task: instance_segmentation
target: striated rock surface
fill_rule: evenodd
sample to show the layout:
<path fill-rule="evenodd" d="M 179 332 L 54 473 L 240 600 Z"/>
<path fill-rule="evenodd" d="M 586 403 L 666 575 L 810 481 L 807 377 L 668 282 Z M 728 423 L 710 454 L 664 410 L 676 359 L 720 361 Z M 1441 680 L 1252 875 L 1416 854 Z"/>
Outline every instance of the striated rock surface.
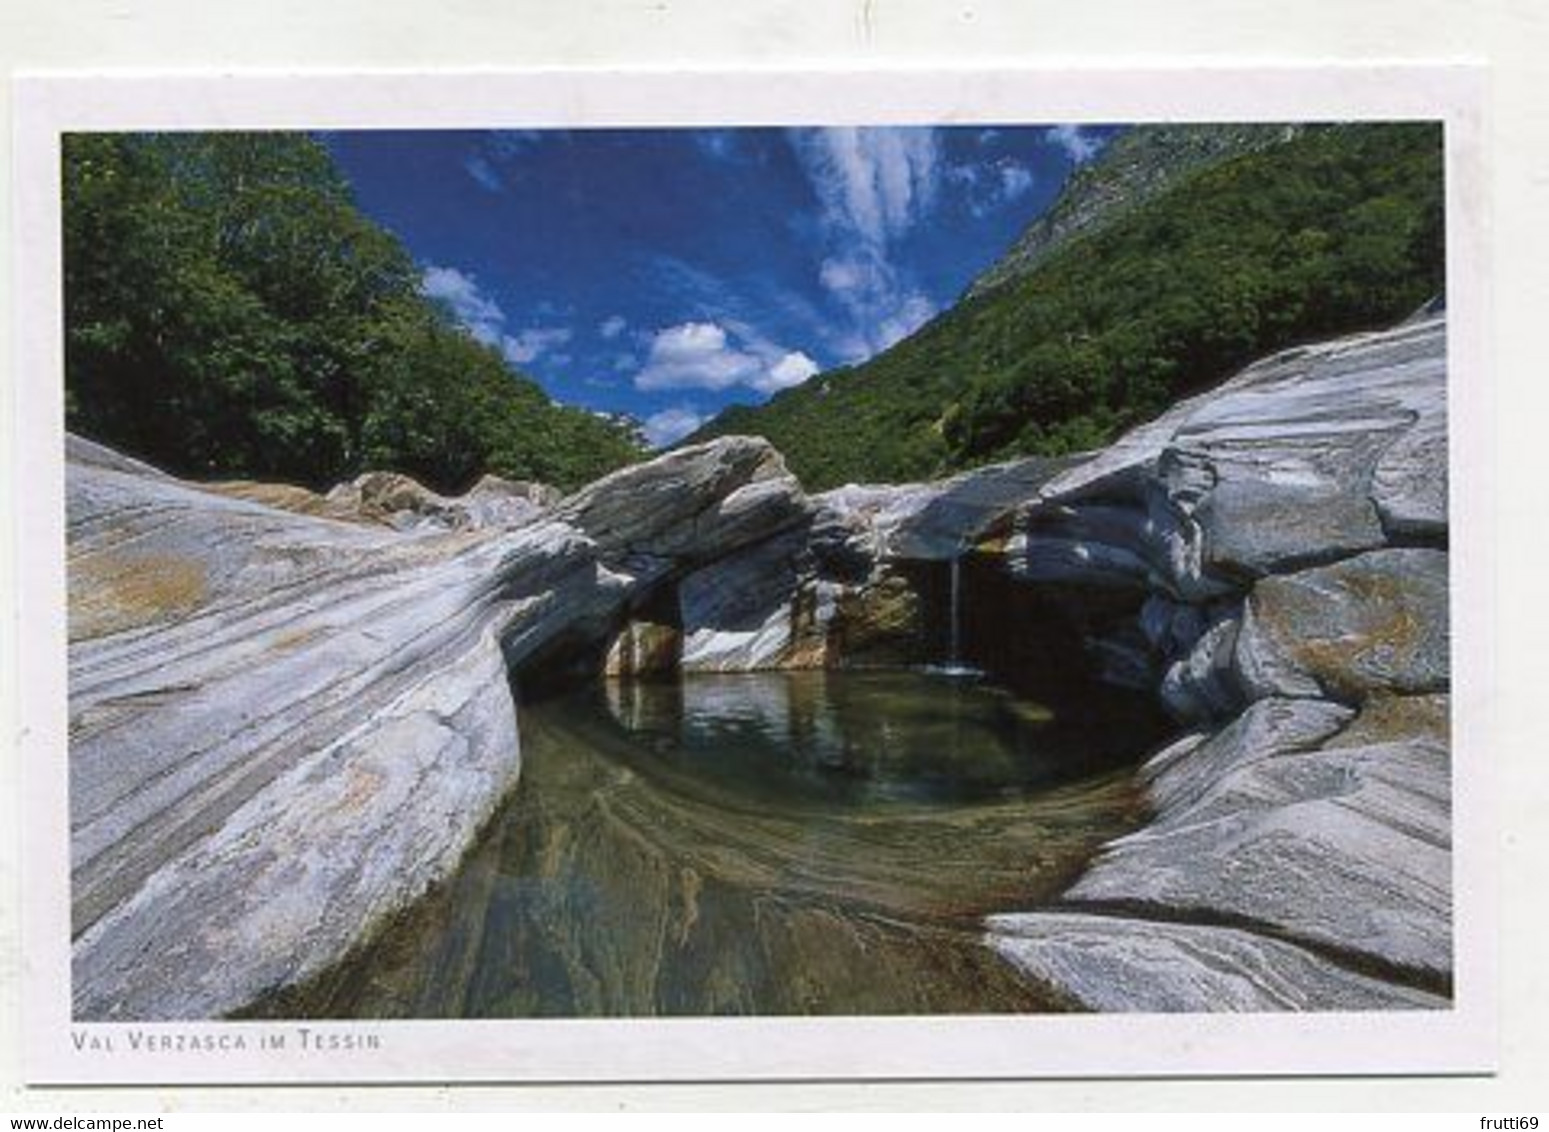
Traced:
<path fill-rule="evenodd" d="M 1247 931 L 1232 928 L 1148 921 L 1077 913 L 1051 913 L 1032 916 L 1010 915 L 990 918 L 992 947 L 1036 982 L 1057 987 L 1075 1005 L 1085 1010 L 1113 1012 L 1252 1012 L 1319 1009 L 1334 1001 L 1351 1010 L 1438 1009 L 1450 1005 L 1445 998 L 1347 970 L 1302 948 Z"/>
<path fill-rule="evenodd" d="M 215 1017 L 318 972 L 451 870 L 518 773 L 519 759 L 507 665 L 535 655 L 563 634 L 603 633 L 642 587 L 759 539 L 802 509 L 772 450 L 758 441 L 721 442 L 674 454 L 670 477 L 645 466 L 574 497 L 565 513 L 516 528 L 390 530 L 288 512 L 184 484 L 84 441 L 72 440 L 68 453 L 73 997 L 78 1019 Z"/>
<path fill-rule="evenodd" d="M 1452 966 L 1450 816 L 1448 584 L 1446 542 L 1445 324 L 1433 311 L 1400 327 L 1293 350 L 1260 362 L 1211 393 L 1188 401 L 1047 483 L 1018 517 L 1006 568 L 1026 584 L 1068 583 L 1092 563 L 1089 584 L 1133 592 L 1161 701 L 1198 729 L 1157 755 L 1141 770 L 1155 814 L 1147 827 L 1109 845 L 1053 908 L 991 920 L 986 940 L 1034 978 L 1092 1009 L 1188 1010 L 1218 1002 L 1242 1009 L 1353 1009 L 1446 1005 Z"/>

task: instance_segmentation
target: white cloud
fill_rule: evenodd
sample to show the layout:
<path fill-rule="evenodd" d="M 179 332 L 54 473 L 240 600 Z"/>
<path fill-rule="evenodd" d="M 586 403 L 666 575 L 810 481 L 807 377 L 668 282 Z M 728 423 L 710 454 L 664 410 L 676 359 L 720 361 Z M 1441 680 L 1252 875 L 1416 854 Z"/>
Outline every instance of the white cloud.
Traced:
<path fill-rule="evenodd" d="M 836 339 L 833 346 L 848 363 L 860 362 L 889 347 L 919 327 L 936 312 L 935 304 L 887 262 L 881 254 L 871 249 L 855 249 L 849 254 L 825 259 L 819 269 L 819 281 L 848 315 L 849 329 Z"/>
<path fill-rule="evenodd" d="M 642 431 L 648 443 L 655 448 L 665 447 L 688 435 L 704 423 L 705 417 L 688 405 L 665 409 L 652 415 L 643 422 Z"/>
<path fill-rule="evenodd" d="M 1102 142 L 1078 125 L 1061 125 L 1049 128 L 1045 132 L 1045 140 L 1060 147 L 1072 163 L 1079 165 L 1091 160 L 1102 147 Z"/>
<path fill-rule="evenodd" d="M 823 287 L 835 296 L 842 297 L 852 296 L 874 289 L 876 285 L 876 271 L 874 266 L 865 259 L 857 256 L 852 258 L 832 257 L 824 260 L 820 267 L 819 280 Z"/>
<path fill-rule="evenodd" d="M 524 365 L 570 341 L 573 332 L 564 327 L 530 327 L 513 336 L 506 332 L 507 315 L 496 301 L 483 293 L 474 277 L 455 268 L 429 265 L 422 276 L 421 289 L 426 296 L 445 304 L 459 324 L 481 343 L 497 348 L 508 361 L 515 365 Z M 565 364 L 571 359 L 566 355 L 554 355 L 550 360 L 557 364 Z"/>
<path fill-rule="evenodd" d="M 569 329 L 556 327 L 543 328 L 535 327 L 522 330 L 517 336 L 503 336 L 500 345 L 503 355 L 515 365 L 528 364 L 540 356 L 570 341 L 572 333 Z M 570 359 L 565 355 L 554 355 L 550 360 L 562 365 Z"/>
<path fill-rule="evenodd" d="M 603 321 L 598 327 L 598 332 L 601 337 L 608 340 L 614 339 L 626 329 L 627 323 L 623 316 L 613 315 Z"/>
<path fill-rule="evenodd" d="M 999 166 L 1001 194 L 1003 199 L 1007 201 L 1015 200 L 1031 189 L 1034 183 L 1034 175 L 1025 167 L 1012 162 L 1008 162 Z"/>
<path fill-rule="evenodd" d="M 802 351 L 793 351 L 784 355 L 760 378 L 753 381 L 753 387 L 760 392 L 769 394 L 801 384 L 820 371 L 819 366 Z"/>
<path fill-rule="evenodd" d="M 498 304 L 483 294 L 474 277 L 455 268 L 429 265 L 422 276 L 421 290 L 428 297 L 446 304 L 456 319 L 479 341 L 492 345 L 497 344 L 501 337 L 505 316 Z"/>
<path fill-rule="evenodd" d="M 482 154 L 474 154 L 465 160 L 464 168 L 475 181 L 489 192 L 496 193 L 504 192 L 504 183 L 499 173 Z"/>
<path fill-rule="evenodd" d="M 970 193 L 999 192 L 998 184 L 984 180 L 984 170 L 969 164 L 949 165 L 942 157 L 937 131 L 925 128 L 837 128 L 789 130 L 786 134 L 821 205 L 826 249 L 818 268 L 819 281 L 843 317 L 831 318 L 827 344 L 849 362 L 861 361 L 892 344 L 935 313 L 935 305 L 908 273 L 891 262 L 891 248 L 932 209 L 944 182 Z"/>
<path fill-rule="evenodd" d="M 934 198 L 940 171 L 939 150 L 935 130 L 924 128 L 835 128 L 791 130 L 788 135 L 830 224 L 878 247 L 905 232 L 928 210 Z"/>
<path fill-rule="evenodd" d="M 744 324 L 729 320 L 726 326 L 715 322 L 688 322 L 659 331 L 650 344 L 645 366 L 634 377 L 635 388 L 645 391 L 688 388 L 719 391 L 741 386 L 767 394 L 802 383 L 819 369 L 808 355 L 779 347 Z"/>
<path fill-rule="evenodd" d="M 691 322 L 677 325 L 659 332 L 652 342 L 645 367 L 636 375 L 635 386 L 642 390 L 681 388 L 726 389 L 750 379 L 757 370 L 757 359 L 732 347 L 724 331 L 717 323 Z"/>

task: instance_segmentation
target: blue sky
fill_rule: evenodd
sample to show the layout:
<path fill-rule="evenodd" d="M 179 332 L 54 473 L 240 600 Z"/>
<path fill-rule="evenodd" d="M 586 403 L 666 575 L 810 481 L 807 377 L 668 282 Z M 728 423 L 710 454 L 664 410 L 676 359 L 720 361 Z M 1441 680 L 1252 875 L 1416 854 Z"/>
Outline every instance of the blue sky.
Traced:
<path fill-rule="evenodd" d="M 654 444 L 670 443 L 729 404 L 759 402 L 824 370 L 864 361 L 944 310 L 1052 199 L 1074 165 L 1093 157 L 1113 130 L 1088 126 L 905 128 L 344 132 L 324 138 L 367 213 L 398 235 L 421 265 L 425 292 L 445 302 L 472 334 L 494 346 L 559 401 L 637 417 Z"/>

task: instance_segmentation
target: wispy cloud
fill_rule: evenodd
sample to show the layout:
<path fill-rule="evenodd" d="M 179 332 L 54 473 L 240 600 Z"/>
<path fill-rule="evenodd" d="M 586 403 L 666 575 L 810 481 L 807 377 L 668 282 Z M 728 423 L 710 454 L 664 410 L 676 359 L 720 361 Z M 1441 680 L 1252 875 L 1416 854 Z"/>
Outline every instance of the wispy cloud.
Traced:
<path fill-rule="evenodd" d="M 473 151 L 464 159 L 463 168 L 483 189 L 493 193 L 503 193 L 514 161 L 539 143 L 544 138 L 544 132 L 536 130 L 499 130 L 484 132 Z"/>
<path fill-rule="evenodd" d="M 504 191 L 504 183 L 500 175 L 489 161 L 482 154 L 473 154 L 464 161 L 464 168 L 477 183 L 489 192 L 498 193 Z"/>
<path fill-rule="evenodd" d="M 930 209 L 940 175 L 940 152 L 935 130 L 923 128 L 839 128 L 793 129 L 787 134 L 830 224 L 877 247 L 904 233 Z"/>
<path fill-rule="evenodd" d="M 619 315 L 613 315 L 603 320 L 598 327 L 598 333 L 604 340 L 611 340 L 617 338 L 628 326 L 626 319 Z"/>
<path fill-rule="evenodd" d="M 640 390 L 697 389 L 720 392 L 739 386 L 767 394 L 797 385 L 819 371 L 815 362 L 803 352 L 783 349 L 744 326 L 726 326 L 716 322 L 687 322 L 661 330 L 652 338 L 644 367 L 635 375 L 634 384 Z"/>
<path fill-rule="evenodd" d="M 422 275 L 421 290 L 428 297 L 444 304 L 458 323 L 475 339 L 498 350 L 513 365 L 525 365 L 571 340 L 572 332 L 564 327 L 529 327 L 514 334 L 507 332 L 507 315 L 495 300 L 483 292 L 474 276 L 452 267 L 429 265 Z M 570 359 L 568 355 L 554 355 L 549 359 L 555 364 L 566 364 Z"/>
<path fill-rule="evenodd" d="M 981 218 L 1023 196 L 1034 186 L 1035 178 L 1031 170 L 1011 158 L 1002 158 L 983 164 L 957 164 L 949 166 L 944 174 L 946 182 L 956 194 L 956 198 L 975 218 Z"/>
<path fill-rule="evenodd" d="M 474 277 L 455 268 L 430 265 L 425 270 L 422 278 L 421 289 L 426 296 L 444 304 L 460 324 L 481 342 L 492 345 L 497 344 L 503 332 L 505 314 L 496 302 L 483 294 Z"/>
<path fill-rule="evenodd" d="M 642 431 L 648 443 L 655 448 L 665 447 L 688 435 L 704 423 L 706 417 L 691 406 L 684 405 L 665 409 L 649 416 L 642 423 Z"/>
<path fill-rule="evenodd" d="M 1048 128 L 1044 134 L 1046 141 L 1060 147 L 1072 163 L 1079 165 L 1091 160 L 1101 150 L 1103 143 L 1101 139 L 1080 126 L 1068 124 Z"/>
<path fill-rule="evenodd" d="M 1025 167 L 1014 162 L 1006 162 L 999 166 L 1000 185 L 1002 198 L 1007 201 L 1012 201 L 1024 195 L 1033 187 L 1035 178 L 1031 171 Z"/>
<path fill-rule="evenodd" d="M 936 130 L 923 128 L 837 128 L 786 132 L 821 208 L 826 248 L 818 268 L 819 283 L 846 318 L 831 340 L 834 350 L 848 361 L 858 362 L 889 346 L 918 327 L 936 311 L 927 293 L 893 260 L 894 248 L 935 206 L 944 178 L 970 184 L 978 174 L 967 167 L 949 166 L 943 158 Z"/>
<path fill-rule="evenodd" d="M 921 326 L 936 313 L 936 305 L 924 292 L 912 285 L 882 254 L 863 246 L 855 246 L 848 252 L 824 260 L 819 269 L 819 281 L 832 298 L 847 313 L 850 329 L 839 335 L 833 344 L 835 349 L 847 362 L 856 363 L 886 349 Z"/>
<path fill-rule="evenodd" d="M 691 135 L 695 145 L 702 154 L 713 160 L 724 161 L 734 159 L 737 154 L 737 138 L 735 130 L 721 129 L 694 130 Z"/>

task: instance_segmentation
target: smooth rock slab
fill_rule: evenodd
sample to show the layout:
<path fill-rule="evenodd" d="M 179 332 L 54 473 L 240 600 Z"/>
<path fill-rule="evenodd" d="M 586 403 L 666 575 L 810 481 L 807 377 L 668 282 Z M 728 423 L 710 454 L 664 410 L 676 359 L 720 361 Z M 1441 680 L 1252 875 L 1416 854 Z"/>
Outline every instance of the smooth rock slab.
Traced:
<path fill-rule="evenodd" d="M 1160 814 L 1147 828 L 1108 845 L 1093 866 L 1064 896 L 1068 904 L 1091 902 L 1157 909 L 1159 919 L 1208 916 L 1264 925 L 1269 931 L 1435 978 L 1449 978 L 1452 962 L 1450 818 L 1450 770 L 1444 714 L 1430 698 L 1418 709 L 1373 708 L 1373 718 L 1352 724 L 1355 739 L 1340 746 L 1337 725 L 1314 739 L 1327 725 L 1289 715 L 1279 728 L 1280 744 L 1266 742 L 1261 725 L 1232 728 L 1172 761 L 1161 783 Z M 1290 705 L 1305 714 L 1313 705 Z"/>
<path fill-rule="evenodd" d="M 988 945 L 1031 978 L 1056 988 L 1080 1007 L 1091 1011 L 1134 1012 L 1443 1009 L 1452 1005 L 1446 998 L 1345 970 L 1305 949 L 1238 929 L 1060 912 L 992 916 L 988 922 Z"/>

